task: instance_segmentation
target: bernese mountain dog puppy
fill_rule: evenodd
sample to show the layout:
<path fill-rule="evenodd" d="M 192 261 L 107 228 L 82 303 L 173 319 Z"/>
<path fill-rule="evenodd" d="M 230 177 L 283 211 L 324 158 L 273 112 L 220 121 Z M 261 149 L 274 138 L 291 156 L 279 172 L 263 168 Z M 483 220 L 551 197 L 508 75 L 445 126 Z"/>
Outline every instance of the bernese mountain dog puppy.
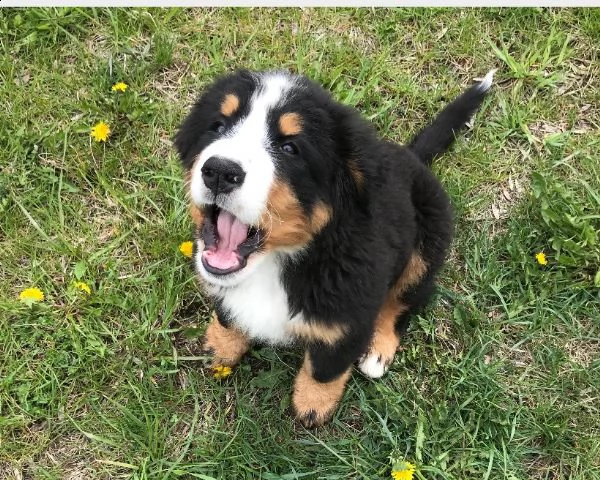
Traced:
<path fill-rule="evenodd" d="M 300 344 L 305 350 L 304 360 L 295 381 L 292 402 L 298 420 L 309 428 L 328 422 L 340 400 L 354 363 L 367 377 L 380 378 L 390 366 L 410 316 L 426 305 L 434 290 L 434 282 L 452 239 L 453 217 L 448 196 L 428 167 L 435 156 L 443 153 L 479 107 L 491 85 L 493 71 L 452 102 L 405 147 L 379 138 L 374 128 L 353 109 L 336 102 L 322 87 L 305 77 L 280 71 L 257 72 L 239 71 L 216 80 L 200 97 L 176 134 L 174 144 L 184 167 L 192 217 L 195 227 L 193 261 L 203 288 L 214 304 L 214 313 L 203 338 L 203 346 L 212 356 L 214 365 L 235 366 L 254 342 L 281 345 Z"/>

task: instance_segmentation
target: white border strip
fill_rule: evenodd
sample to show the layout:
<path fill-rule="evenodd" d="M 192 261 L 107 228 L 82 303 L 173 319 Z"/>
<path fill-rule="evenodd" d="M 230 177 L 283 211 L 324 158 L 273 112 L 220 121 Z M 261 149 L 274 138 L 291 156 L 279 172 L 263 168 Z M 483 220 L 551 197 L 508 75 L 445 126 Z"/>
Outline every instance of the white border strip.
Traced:
<path fill-rule="evenodd" d="M 0 7 L 71 7 L 75 6 L 84 7 L 206 7 L 420 7 L 545 7 L 595 7 L 600 6 L 600 0 L 577 0 L 567 3 L 567 0 L 445 0 L 314 0 L 166 0 L 152 4 L 152 0 L 28 0 L 0 0 Z"/>

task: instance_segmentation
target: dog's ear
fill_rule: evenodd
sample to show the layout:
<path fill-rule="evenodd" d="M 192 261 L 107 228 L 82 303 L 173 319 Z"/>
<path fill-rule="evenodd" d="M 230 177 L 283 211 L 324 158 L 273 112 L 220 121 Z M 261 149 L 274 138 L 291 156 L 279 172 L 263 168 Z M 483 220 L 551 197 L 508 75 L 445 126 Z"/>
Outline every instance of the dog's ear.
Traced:
<path fill-rule="evenodd" d="M 207 127 L 207 122 L 209 118 L 216 106 L 211 106 L 211 99 L 219 94 L 217 93 L 214 85 L 207 88 L 200 96 L 194 104 L 181 124 L 173 139 L 173 143 L 179 155 L 179 157 L 185 169 L 190 170 L 194 162 L 194 151 Z"/>
<path fill-rule="evenodd" d="M 364 161 L 364 145 L 371 145 L 376 134 L 372 125 L 364 120 L 354 108 L 345 105 L 333 102 L 329 109 L 334 125 L 334 136 L 338 167 L 336 171 L 336 178 L 333 183 L 334 195 L 343 210 L 349 207 L 353 214 L 356 207 L 362 208 L 366 205 L 364 201 L 364 194 L 368 190 L 369 166 Z"/>
<path fill-rule="evenodd" d="M 194 159 L 193 155 L 195 148 L 200 141 L 202 134 L 207 129 L 212 117 L 217 112 L 224 96 L 233 92 L 243 92 L 247 93 L 253 91 L 255 79 L 251 71 L 245 70 L 237 70 L 218 78 L 204 90 L 192 107 L 173 138 L 173 142 L 184 168 L 191 169 Z"/>
<path fill-rule="evenodd" d="M 194 124 L 193 119 L 194 107 L 177 131 L 173 139 L 173 143 L 178 153 L 181 162 L 186 170 L 190 170 L 192 166 L 193 162 L 189 155 L 194 144 Z"/>

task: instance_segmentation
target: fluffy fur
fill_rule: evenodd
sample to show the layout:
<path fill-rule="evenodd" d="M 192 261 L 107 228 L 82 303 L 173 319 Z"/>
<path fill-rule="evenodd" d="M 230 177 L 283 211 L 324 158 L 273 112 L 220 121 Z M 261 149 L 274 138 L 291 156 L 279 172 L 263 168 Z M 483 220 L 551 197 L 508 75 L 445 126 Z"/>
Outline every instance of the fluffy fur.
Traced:
<path fill-rule="evenodd" d="M 380 139 L 372 127 L 352 109 L 333 100 L 329 93 L 307 78 L 283 72 L 254 73 L 241 71 L 220 78 L 203 93 L 176 134 L 175 143 L 187 176 L 192 217 L 196 225 L 194 263 L 205 290 L 213 298 L 216 314 L 204 345 L 220 361 L 236 364 L 253 340 L 276 344 L 300 343 L 307 353 L 297 380 L 292 402 L 300 422 L 311 427 L 328 421 L 340 399 L 351 368 L 356 361 L 364 374 L 378 378 L 388 369 L 410 316 L 426 304 L 434 289 L 435 276 L 443 264 L 452 236 L 452 216 L 449 198 L 428 167 L 432 160 L 448 148 L 458 132 L 477 110 L 491 85 L 492 72 L 450 104 L 406 147 Z"/>

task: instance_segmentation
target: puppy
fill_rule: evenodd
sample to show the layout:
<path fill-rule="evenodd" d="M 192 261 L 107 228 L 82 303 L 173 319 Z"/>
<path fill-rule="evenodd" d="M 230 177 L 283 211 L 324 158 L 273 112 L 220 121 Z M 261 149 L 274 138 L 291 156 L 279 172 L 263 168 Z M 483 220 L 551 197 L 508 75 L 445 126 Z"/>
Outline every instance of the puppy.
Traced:
<path fill-rule="evenodd" d="M 213 355 L 214 365 L 236 365 L 254 341 L 276 345 L 300 344 L 305 350 L 304 361 L 296 378 L 292 400 L 297 419 L 308 428 L 328 422 L 341 398 L 354 362 L 367 377 L 382 377 L 393 360 L 409 317 L 426 305 L 433 292 L 436 275 L 442 265 L 452 237 L 452 214 L 448 196 L 428 167 L 434 158 L 444 152 L 481 104 L 492 83 L 493 71 L 447 106 L 407 147 L 380 139 L 372 126 L 353 109 L 338 103 L 321 87 L 305 77 L 278 71 L 256 73 L 243 70 L 217 79 L 201 96 L 177 132 L 174 142 L 184 168 L 195 232 L 193 262 L 206 294 L 212 298 L 215 312 L 205 334 L 204 347 Z"/>

